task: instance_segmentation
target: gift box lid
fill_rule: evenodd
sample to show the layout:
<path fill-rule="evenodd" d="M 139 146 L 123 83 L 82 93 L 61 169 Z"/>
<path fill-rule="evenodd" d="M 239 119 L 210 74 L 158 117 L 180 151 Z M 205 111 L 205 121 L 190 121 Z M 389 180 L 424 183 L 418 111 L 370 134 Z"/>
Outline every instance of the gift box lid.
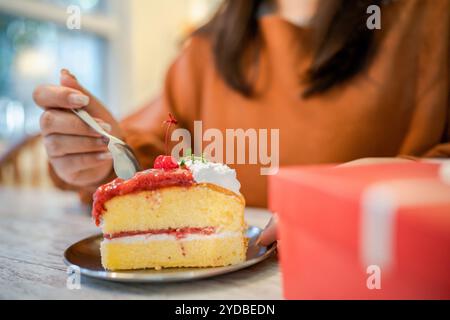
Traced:
<path fill-rule="evenodd" d="M 281 168 L 278 174 L 269 178 L 269 208 L 280 215 L 284 226 L 288 228 L 296 228 L 297 232 L 305 232 L 321 238 L 341 250 L 345 250 L 356 259 L 361 260 L 363 265 L 377 264 L 387 266 L 392 263 L 393 256 L 399 253 L 409 262 L 421 258 L 409 256 L 409 251 L 414 249 L 404 245 L 409 243 L 417 245 L 418 250 L 430 250 L 430 254 L 435 254 L 436 265 L 440 261 L 446 263 L 450 253 L 443 253 L 442 250 L 450 249 L 450 186 L 448 176 L 448 168 L 439 163 L 417 162 L 408 163 L 387 163 L 372 165 L 344 166 L 327 165 Z"/>
<path fill-rule="evenodd" d="M 440 179 L 441 164 L 424 162 L 412 162 L 408 163 L 389 163 L 365 165 L 347 166 L 325 165 L 284 167 L 280 169 L 277 175 L 270 176 L 269 182 L 273 182 L 277 180 L 284 181 L 296 184 L 308 185 L 311 187 L 316 187 L 328 192 L 344 197 L 353 197 L 358 196 L 363 192 L 366 187 L 379 182 L 386 182 L 396 180 L 427 179 Z"/>

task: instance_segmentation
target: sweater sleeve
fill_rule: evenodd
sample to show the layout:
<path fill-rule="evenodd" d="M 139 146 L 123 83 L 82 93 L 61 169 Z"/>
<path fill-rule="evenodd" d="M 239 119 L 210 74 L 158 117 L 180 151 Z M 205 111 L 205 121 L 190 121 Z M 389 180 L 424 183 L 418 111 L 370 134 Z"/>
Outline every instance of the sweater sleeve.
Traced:
<path fill-rule="evenodd" d="M 422 3 L 423 17 L 420 22 L 421 41 L 416 44 L 421 48 L 418 58 L 420 76 L 417 80 L 416 98 L 417 110 L 413 117 L 411 125 L 414 129 L 406 140 L 405 146 L 406 154 L 427 158 L 431 157 L 450 158 L 450 32 L 450 0 L 443 0 L 430 3 Z"/>
<path fill-rule="evenodd" d="M 440 22 L 444 25 L 443 30 L 447 32 L 441 36 L 444 54 L 445 60 L 442 64 L 441 69 L 443 73 L 441 83 L 437 86 L 442 88 L 445 93 L 446 101 L 446 113 L 443 115 L 446 119 L 442 134 L 441 143 L 434 146 L 424 153 L 423 157 L 436 158 L 450 158 L 450 1 L 446 1 L 446 7 L 443 14 L 444 18 Z"/>

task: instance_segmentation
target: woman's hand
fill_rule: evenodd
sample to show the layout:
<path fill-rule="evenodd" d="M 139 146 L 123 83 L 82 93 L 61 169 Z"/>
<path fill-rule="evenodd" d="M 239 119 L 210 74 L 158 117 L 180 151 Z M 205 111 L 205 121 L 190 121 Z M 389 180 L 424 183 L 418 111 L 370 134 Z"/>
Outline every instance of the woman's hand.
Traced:
<path fill-rule="evenodd" d="M 264 246 L 267 246 L 271 244 L 276 241 L 277 241 L 277 233 L 278 221 L 278 217 L 276 213 L 273 214 L 273 215 L 266 226 L 262 232 L 260 237 L 258 240 L 258 244 L 260 244 Z"/>
<path fill-rule="evenodd" d="M 112 160 L 107 148 L 107 144 L 102 137 L 93 130 L 68 109 L 83 108 L 94 117 L 102 127 L 114 135 L 120 137 L 120 130 L 118 124 L 104 106 L 80 85 L 75 77 L 68 71 L 63 69 L 61 73 L 60 86 L 48 85 L 42 85 L 36 88 L 33 93 L 33 98 L 37 105 L 44 109 L 40 122 L 41 131 L 44 138 L 44 144 L 50 161 L 57 175 L 64 181 L 72 185 L 83 187 L 97 185 L 111 173 L 112 167 Z"/>

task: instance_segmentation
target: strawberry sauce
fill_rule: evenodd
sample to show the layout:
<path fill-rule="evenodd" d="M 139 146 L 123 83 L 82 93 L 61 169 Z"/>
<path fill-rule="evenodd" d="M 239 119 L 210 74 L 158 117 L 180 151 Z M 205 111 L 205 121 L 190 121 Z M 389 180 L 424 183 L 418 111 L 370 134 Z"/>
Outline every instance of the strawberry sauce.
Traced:
<path fill-rule="evenodd" d="M 141 235 L 158 235 L 165 234 L 172 235 L 179 239 L 185 238 L 188 235 L 193 234 L 206 235 L 210 235 L 215 233 L 215 227 L 185 227 L 183 228 L 178 228 L 158 229 L 142 231 L 127 231 L 111 234 L 104 234 L 104 239 L 113 239 Z"/>
<path fill-rule="evenodd" d="M 144 191 L 149 191 L 172 186 L 191 186 L 194 182 L 191 170 L 179 168 L 173 170 L 151 169 L 137 173 L 132 179 L 128 180 L 117 178 L 111 182 L 101 186 L 97 189 L 93 197 L 94 199 L 92 211 L 92 216 L 94 219 L 97 226 L 100 225 L 101 216 L 106 210 L 104 204 L 113 197 Z"/>

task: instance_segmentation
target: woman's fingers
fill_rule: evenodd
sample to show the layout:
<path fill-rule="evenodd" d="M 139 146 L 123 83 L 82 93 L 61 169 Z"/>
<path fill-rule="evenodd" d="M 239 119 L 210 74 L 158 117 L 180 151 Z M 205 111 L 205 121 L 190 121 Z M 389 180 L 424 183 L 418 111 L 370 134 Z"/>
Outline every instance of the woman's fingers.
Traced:
<path fill-rule="evenodd" d="M 61 69 L 60 72 L 60 84 L 65 87 L 68 87 L 73 89 L 78 90 L 91 98 L 93 98 L 91 94 L 79 83 L 77 78 L 67 69 Z"/>
<path fill-rule="evenodd" d="M 49 157 L 59 157 L 72 154 L 88 153 L 97 152 L 107 152 L 107 143 L 103 138 L 97 137 L 80 136 L 59 134 L 52 134 L 44 137 L 44 144 L 47 151 Z"/>
<path fill-rule="evenodd" d="M 77 116 L 71 112 L 63 110 L 57 109 L 47 109 L 41 116 L 40 123 L 41 131 L 44 136 L 55 134 L 78 135 L 83 136 L 96 137 L 100 137 L 100 135 L 85 123 Z M 99 124 L 107 131 L 111 131 L 111 126 L 99 119 L 96 119 Z"/>
<path fill-rule="evenodd" d="M 261 234 L 260 238 L 258 240 L 258 244 L 262 245 L 267 246 L 271 244 L 277 240 L 277 235 L 278 217 L 276 213 L 275 212 L 265 228 Z"/>
<path fill-rule="evenodd" d="M 63 169 L 62 172 L 60 167 L 56 167 L 62 164 L 63 167 L 65 167 L 64 162 L 59 163 L 51 160 L 53 168 L 60 178 L 64 181 L 74 186 L 84 187 L 88 186 L 97 185 L 101 181 L 111 174 L 112 170 L 112 164 L 111 160 L 99 161 L 97 165 L 87 168 L 82 168 L 76 171 L 68 171 Z"/>
<path fill-rule="evenodd" d="M 67 183 L 77 186 L 92 186 L 98 184 L 110 174 L 112 169 L 112 158 L 107 149 L 107 143 L 103 141 L 101 136 L 68 109 L 83 108 L 107 131 L 116 136 L 121 137 L 121 132 L 118 123 L 101 103 L 79 84 L 75 77 L 66 70 L 61 70 L 61 86 L 43 85 L 36 88 L 32 94 L 36 104 L 45 109 L 40 120 L 41 131 L 44 138 L 44 143 L 52 166 L 58 176 Z"/>
<path fill-rule="evenodd" d="M 69 70 L 65 69 L 61 69 L 60 74 L 60 82 L 61 86 L 73 89 L 78 91 L 89 97 L 89 103 L 85 105 L 85 110 L 92 116 L 101 118 L 110 123 L 114 123 L 113 119 L 111 115 L 104 107 L 101 102 L 97 100 L 95 96 L 94 96 L 86 89 L 81 85 L 77 79 Z"/>
<path fill-rule="evenodd" d="M 65 171 L 71 173 L 77 172 L 88 169 L 96 167 L 112 160 L 111 154 L 108 152 L 96 152 L 94 153 L 71 154 L 59 157 L 51 157 L 50 160 L 52 164 L 59 171 Z"/>
<path fill-rule="evenodd" d="M 89 96 L 86 95 L 80 91 L 75 89 L 61 86 L 47 85 L 40 85 L 34 90 L 33 94 L 33 98 L 36 104 L 43 108 L 64 108 L 68 109 L 75 108 L 81 108 L 89 105 L 90 100 Z"/>
<path fill-rule="evenodd" d="M 100 167 L 96 167 L 89 169 L 77 172 L 78 173 L 73 174 L 73 179 L 71 183 L 74 185 L 81 186 L 85 186 L 94 185 L 98 184 L 99 180 L 98 181 L 99 173 L 99 172 L 103 172 L 101 176 L 99 177 L 102 177 L 100 181 L 107 177 L 110 174 L 112 167 L 98 166 Z"/>
<path fill-rule="evenodd" d="M 91 153 L 71 154 L 59 157 L 50 157 L 50 162 L 60 177 L 64 180 L 74 184 L 80 172 L 96 168 L 112 168 L 112 158 L 110 152 L 95 152 Z M 97 181 L 99 176 L 101 176 L 98 171 L 94 170 L 92 175 Z"/>

